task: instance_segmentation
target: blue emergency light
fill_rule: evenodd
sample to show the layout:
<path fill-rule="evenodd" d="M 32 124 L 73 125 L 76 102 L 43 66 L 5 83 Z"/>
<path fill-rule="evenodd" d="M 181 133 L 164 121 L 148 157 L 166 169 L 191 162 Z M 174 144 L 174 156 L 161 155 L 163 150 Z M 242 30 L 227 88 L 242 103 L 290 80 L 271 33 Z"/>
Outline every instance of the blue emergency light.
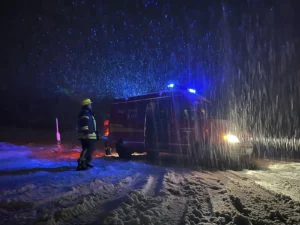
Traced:
<path fill-rule="evenodd" d="M 188 89 L 188 91 L 192 93 L 196 93 L 196 90 L 194 89 Z"/>
<path fill-rule="evenodd" d="M 195 89 L 187 88 L 186 86 L 176 85 L 176 87 L 174 83 L 171 83 L 167 85 L 167 87 L 173 89 L 174 88 L 175 89 L 182 90 L 186 90 L 190 92 L 191 93 L 196 94 L 196 90 Z"/>

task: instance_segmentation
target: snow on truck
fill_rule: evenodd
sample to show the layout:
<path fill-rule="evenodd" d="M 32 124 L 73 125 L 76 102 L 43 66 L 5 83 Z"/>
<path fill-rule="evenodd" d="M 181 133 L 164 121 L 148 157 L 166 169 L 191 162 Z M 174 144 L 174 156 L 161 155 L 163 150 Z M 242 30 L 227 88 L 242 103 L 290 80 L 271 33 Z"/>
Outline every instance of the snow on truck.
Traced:
<path fill-rule="evenodd" d="M 251 156 L 253 151 L 253 145 L 251 136 L 226 120 L 216 119 L 210 116 L 211 103 L 205 98 L 197 94 L 194 89 L 177 88 L 171 83 L 168 90 L 155 93 L 151 93 L 143 95 L 120 99 L 115 99 L 110 109 L 109 120 L 104 120 L 104 131 L 105 149 L 115 148 L 120 158 L 130 158 L 131 154 L 135 152 L 140 153 L 146 152 L 148 156 L 153 157 L 157 156 L 159 152 L 178 153 L 190 155 L 195 159 L 207 161 L 217 160 L 222 157 L 230 157 Z"/>

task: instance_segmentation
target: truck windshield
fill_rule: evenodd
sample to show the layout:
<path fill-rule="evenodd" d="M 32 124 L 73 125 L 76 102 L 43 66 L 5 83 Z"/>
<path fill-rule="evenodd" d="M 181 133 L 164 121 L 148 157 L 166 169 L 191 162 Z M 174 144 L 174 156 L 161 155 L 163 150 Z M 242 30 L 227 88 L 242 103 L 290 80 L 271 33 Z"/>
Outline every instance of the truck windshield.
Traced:
<path fill-rule="evenodd" d="M 196 102 L 193 104 L 183 101 L 178 108 L 179 113 L 179 117 L 184 120 L 192 120 L 192 121 L 196 120 L 200 120 L 205 119 L 209 117 L 209 112 L 207 103 L 203 102 Z"/>
<path fill-rule="evenodd" d="M 175 106 L 176 110 L 175 110 L 177 117 L 178 118 L 182 120 L 192 120 L 219 119 L 226 119 L 226 113 L 219 110 L 215 106 L 208 102 L 204 101 L 198 101 L 200 100 L 194 101 L 189 101 L 184 98 L 177 98 L 175 102 Z"/>
<path fill-rule="evenodd" d="M 201 119 L 199 120 L 208 119 L 220 119 L 227 120 L 226 113 L 222 111 L 217 109 L 215 106 L 210 103 L 201 101 L 196 101 L 198 102 L 194 102 L 194 104 L 187 104 L 182 107 L 182 115 L 181 117 L 187 120 L 188 119 L 192 120 Z"/>

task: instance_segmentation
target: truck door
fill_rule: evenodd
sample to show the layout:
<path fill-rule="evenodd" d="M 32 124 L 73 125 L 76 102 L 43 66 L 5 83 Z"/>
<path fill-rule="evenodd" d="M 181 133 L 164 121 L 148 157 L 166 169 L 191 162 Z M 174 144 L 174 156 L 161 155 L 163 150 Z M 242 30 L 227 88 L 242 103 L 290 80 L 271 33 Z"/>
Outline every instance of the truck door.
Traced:
<path fill-rule="evenodd" d="M 173 121 L 171 131 L 172 132 L 171 137 L 172 139 L 170 145 L 174 151 L 182 153 L 187 153 L 185 152 L 190 151 L 194 144 L 194 131 L 195 129 L 194 116 L 191 112 L 190 107 L 191 109 L 191 105 L 184 96 L 176 96 L 173 100 L 174 113 L 173 114 Z"/>
<path fill-rule="evenodd" d="M 146 130 L 145 141 L 147 146 L 146 146 L 148 150 L 161 151 L 166 151 L 168 150 L 169 136 L 168 128 L 169 124 L 169 114 L 170 110 L 168 107 L 168 101 L 166 100 L 154 100 L 156 101 L 152 101 L 147 105 L 146 116 Z"/>

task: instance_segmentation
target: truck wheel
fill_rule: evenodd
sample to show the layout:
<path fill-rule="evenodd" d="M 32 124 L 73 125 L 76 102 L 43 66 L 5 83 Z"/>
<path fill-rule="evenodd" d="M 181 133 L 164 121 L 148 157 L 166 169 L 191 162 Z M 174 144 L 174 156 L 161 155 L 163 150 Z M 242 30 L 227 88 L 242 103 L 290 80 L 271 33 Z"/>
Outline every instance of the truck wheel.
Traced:
<path fill-rule="evenodd" d="M 127 149 L 124 148 L 118 151 L 117 152 L 120 158 L 125 159 L 131 159 L 132 153 Z"/>
<path fill-rule="evenodd" d="M 158 158 L 159 154 L 159 152 L 155 151 L 147 151 L 147 159 L 150 160 L 156 160 Z"/>
<path fill-rule="evenodd" d="M 241 168 L 239 169 L 256 169 L 256 164 L 254 154 L 249 155 L 251 156 L 246 155 L 242 157 L 241 162 Z"/>
<path fill-rule="evenodd" d="M 199 154 L 198 159 L 199 157 L 199 165 L 209 169 L 224 169 L 224 167 L 226 167 L 228 163 L 227 160 L 227 156 L 223 154 L 225 152 L 224 151 L 220 146 L 212 144 L 205 144 L 207 145 L 202 145 L 201 148 L 198 153 Z"/>
<path fill-rule="evenodd" d="M 118 154 L 120 158 L 126 159 L 130 159 L 132 155 L 132 152 L 128 149 L 124 147 L 123 146 L 123 142 L 124 141 L 120 140 L 116 143 L 116 151 Z"/>
<path fill-rule="evenodd" d="M 216 168 L 220 170 L 233 169 L 237 167 L 237 163 L 235 158 L 230 155 L 230 151 L 227 145 L 216 145 L 214 148 L 214 155 L 213 159 L 214 163 L 214 168 Z"/>
<path fill-rule="evenodd" d="M 257 169 L 258 168 L 256 162 L 256 160 L 254 159 L 256 159 L 254 154 L 251 154 L 250 158 L 249 159 L 248 169 L 253 170 Z"/>
<path fill-rule="evenodd" d="M 107 155 L 111 155 L 111 148 L 106 148 L 105 151 L 106 156 Z"/>
<path fill-rule="evenodd" d="M 191 155 L 193 162 L 197 165 L 201 166 L 205 168 L 209 168 L 209 169 L 213 167 L 213 157 L 211 147 L 210 145 L 203 143 L 199 143 L 198 141 L 195 145 L 194 152 L 193 150 Z"/>
<path fill-rule="evenodd" d="M 146 150 L 147 154 L 147 159 L 150 160 L 156 160 L 158 158 L 159 152 L 154 150 L 150 150 L 153 149 L 157 149 L 157 145 L 156 147 L 155 142 L 153 135 L 153 134 L 148 131 L 146 136 L 145 145 Z"/>

